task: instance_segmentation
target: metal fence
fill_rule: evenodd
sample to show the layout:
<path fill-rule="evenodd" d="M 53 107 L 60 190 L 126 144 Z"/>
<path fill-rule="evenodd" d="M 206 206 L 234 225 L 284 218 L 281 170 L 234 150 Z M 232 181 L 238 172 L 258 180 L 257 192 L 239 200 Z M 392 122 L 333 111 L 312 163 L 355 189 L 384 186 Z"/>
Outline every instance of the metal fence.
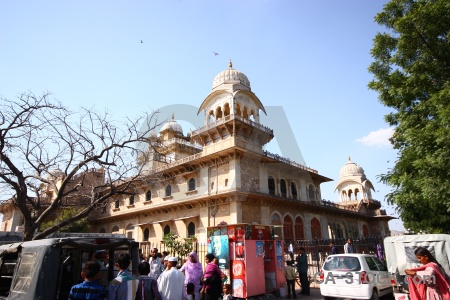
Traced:
<path fill-rule="evenodd" d="M 297 241 L 293 244 L 294 248 L 294 259 L 297 255 L 300 247 L 304 247 L 308 258 L 309 272 L 311 276 L 320 271 L 320 269 L 326 258 L 331 252 L 330 242 L 334 242 L 340 253 L 344 253 L 344 246 L 348 239 L 326 239 L 324 240 L 301 240 Z M 383 247 L 383 238 L 369 238 L 353 239 L 352 242 L 354 248 L 357 253 L 365 253 L 377 255 L 379 258 L 384 259 L 384 251 L 379 249 Z M 158 252 L 166 251 L 171 252 L 164 244 L 160 243 L 140 242 L 140 248 L 144 256 L 148 257 L 150 250 L 155 247 L 160 251 Z M 198 242 L 193 244 L 193 251 L 197 252 L 199 260 L 204 266 L 204 259 L 207 252 L 207 245 Z M 288 244 L 285 242 L 284 257 L 285 261 L 290 259 L 288 252 Z M 176 256 L 180 259 L 179 263 L 183 263 L 187 257 L 183 257 L 176 253 L 169 253 L 169 255 Z"/>
<path fill-rule="evenodd" d="M 179 264 L 182 264 L 187 258 L 187 256 L 183 256 L 178 253 L 171 252 L 170 250 L 165 244 L 161 243 L 140 242 L 140 250 L 143 255 L 148 258 L 150 253 L 151 248 L 157 248 L 159 252 L 165 251 L 169 252 L 169 255 L 174 256 L 179 258 Z M 204 260 L 205 256 L 208 252 L 207 251 L 207 244 L 203 244 L 197 242 L 193 244 L 193 248 L 192 250 L 196 252 L 198 256 L 200 262 L 204 265 Z"/>

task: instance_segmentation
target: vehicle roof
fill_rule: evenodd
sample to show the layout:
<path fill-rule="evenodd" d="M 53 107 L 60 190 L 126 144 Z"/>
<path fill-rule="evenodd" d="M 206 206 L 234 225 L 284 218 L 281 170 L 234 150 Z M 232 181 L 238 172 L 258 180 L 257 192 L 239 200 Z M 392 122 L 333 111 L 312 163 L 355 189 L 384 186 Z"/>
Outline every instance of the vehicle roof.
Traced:
<path fill-rule="evenodd" d="M 339 254 L 335 254 L 327 256 L 327 258 L 332 257 L 340 257 L 344 256 L 349 257 L 363 257 L 368 256 L 375 257 L 375 256 L 371 254 L 359 253 L 343 253 Z"/>
<path fill-rule="evenodd" d="M 37 240 L 27 241 L 14 242 L 7 244 L 0 245 L 0 250 L 5 250 L 19 247 L 20 246 L 24 248 L 32 247 L 47 246 L 53 246 L 59 244 L 68 244 L 70 242 L 93 245 L 97 246 L 99 248 L 105 248 L 106 245 L 102 246 L 107 241 L 108 245 L 110 243 L 122 241 L 126 240 L 133 241 L 133 239 L 126 238 L 121 235 L 112 235 L 90 234 L 90 235 L 63 237 L 60 238 L 56 237 Z"/>
<path fill-rule="evenodd" d="M 384 243 L 403 242 L 403 243 L 407 242 L 428 241 L 450 241 L 450 235 L 448 234 L 419 234 L 417 235 L 407 235 L 393 236 L 387 237 L 384 239 Z"/>
<path fill-rule="evenodd" d="M 450 271 L 450 234 L 420 234 L 418 235 L 409 235 L 386 237 L 384 240 L 384 246 L 388 270 L 392 273 L 399 272 L 400 275 L 405 275 L 404 270 L 410 268 L 415 267 L 418 263 L 414 258 L 414 249 L 419 246 L 428 247 L 433 247 L 435 257 L 449 275 Z"/>

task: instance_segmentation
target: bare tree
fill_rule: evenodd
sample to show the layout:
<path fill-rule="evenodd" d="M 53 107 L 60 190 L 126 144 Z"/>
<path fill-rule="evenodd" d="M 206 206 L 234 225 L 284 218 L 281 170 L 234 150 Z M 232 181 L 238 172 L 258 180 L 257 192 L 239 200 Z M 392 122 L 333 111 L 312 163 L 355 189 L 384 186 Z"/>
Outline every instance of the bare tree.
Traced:
<path fill-rule="evenodd" d="M 97 113 L 88 109 L 83 109 L 79 112 L 71 112 L 60 103 L 50 99 L 51 95 L 47 93 L 38 97 L 29 92 L 23 94 L 13 101 L 2 99 L 0 103 L 0 193 L 11 196 L 7 201 L 19 208 L 24 218 L 24 240 L 40 239 L 75 221 L 88 216 L 93 210 L 106 204 L 107 199 L 119 194 L 133 194 L 135 187 L 146 177 L 142 175 L 144 164 L 137 163 L 139 157 L 145 156 L 148 147 L 139 147 L 139 143 L 147 143 L 149 132 L 158 126 L 154 112 L 132 119 L 127 119 L 122 123 L 114 122 L 108 113 Z M 42 232 L 36 233 L 42 223 L 54 217 L 60 209 L 68 206 L 76 206 L 80 208 L 79 213 L 58 223 Z"/>

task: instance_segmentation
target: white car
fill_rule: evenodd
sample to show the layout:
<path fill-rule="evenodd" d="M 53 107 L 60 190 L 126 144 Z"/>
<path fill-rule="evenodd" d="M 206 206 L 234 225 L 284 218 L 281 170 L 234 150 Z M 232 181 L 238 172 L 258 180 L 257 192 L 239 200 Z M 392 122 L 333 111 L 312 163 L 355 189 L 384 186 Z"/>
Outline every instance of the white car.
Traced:
<path fill-rule="evenodd" d="M 375 299 L 388 294 L 392 294 L 391 279 L 386 267 L 377 257 L 367 254 L 336 254 L 327 257 L 322 267 L 320 274 L 320 291 L 324 299 L 329 300 L 336 298 L 367 299 Z"/>

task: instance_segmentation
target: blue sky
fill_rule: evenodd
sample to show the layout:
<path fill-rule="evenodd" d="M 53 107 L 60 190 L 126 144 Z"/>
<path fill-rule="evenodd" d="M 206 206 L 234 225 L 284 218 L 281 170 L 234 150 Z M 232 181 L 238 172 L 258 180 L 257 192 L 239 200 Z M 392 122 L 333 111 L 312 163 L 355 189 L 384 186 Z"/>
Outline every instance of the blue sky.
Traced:
<path fill-rule="evenodd" d="M 376 32 L 385 30 L 374 23 L 374 17 L 387 1 L 370 0 L 294 0 L 240 1 L 228 0 L 170 1 L 11 1 L 0 1 L 0 96 L 11 99 L 26 91 L 32 91 L 37 94 L 47 91 L 71 108 L 94 107 L 98 110 L 108 109 L 118 120 L 169 105 L 188 105 L 199 106 L 210 91 L 213 78 L 233 61 L 233 67 L 245 73 L 251 82 L 252 90 L 266 107 L 282 107 L 292 129 L 301 154 L 291 158 L 316 170 L 335 181 L 321 185 L 322 198 L 337 201 L 338 197 L 334 190 L 341 169 L 350 154 L 353 162 L 362 166 L 375 187 L 374 198 L 381 200 L 388 213 L 395 215 L 395 210 L 383 201 L 390 188 L 378 182 L 377 177 L 393 166 L 397 154 L 386 141 L 391 131 L 382 117 L 390 111 L 379 103 L 375 92 L 368 90 L 367 85 L 372 78 L 367 69 L 371 61 L 370 51 Z M 273 141 L 267 150 L 282 154 L 291 153 Z M 400 219 L 389 222 L 392 229 L 403 229 Z M 182 121 L 185 131 L 196 126 Z M 284 133 L 275 131 L 276 136 Z M 170 117 L 161 115 L 161 119 Z"/>

